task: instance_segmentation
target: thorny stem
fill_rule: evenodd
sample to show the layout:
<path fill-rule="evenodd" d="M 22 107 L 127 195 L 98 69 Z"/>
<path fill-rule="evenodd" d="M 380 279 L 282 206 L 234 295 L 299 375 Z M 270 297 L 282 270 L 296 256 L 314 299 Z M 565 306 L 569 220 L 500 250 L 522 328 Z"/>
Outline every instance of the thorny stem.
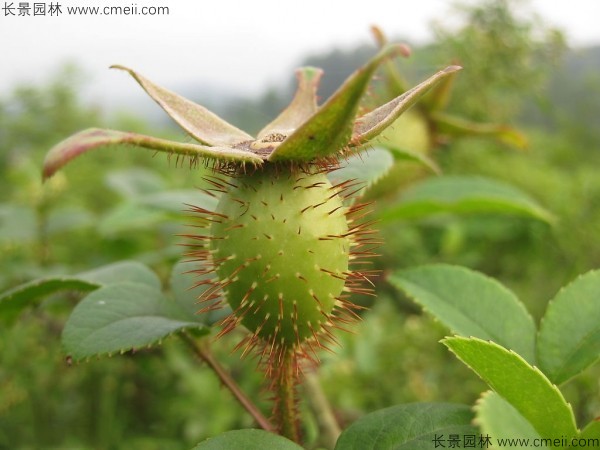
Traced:
<path fill-rule="evenodd" d="M 309 401 L 317 417 L 317 421 L 323 433 L 323 444 L 330 449 L 334 447 L 341 433 L 340 427 L 331 408 L 331 406 L 325 394 L 319 381 L 318 377 L 315 373 L 311 372 L 305 374 L 304 387 L 307 392 Z"/>
<path fill-rule="evenodd" d="M 293 351 L 287 351 L 283 356 L 280 367 L 276 368 L 273 389 L 275 393 L 274 418 L 277 422 L 277 431 L 283 436 L 297 443 L 300 443 L 299 423 L 297 405 L 297 393 L 296 386 L 298 382 L 297 365 L 296 356 Z"/>
<path fill-rule="evenodd" d="M 250 414 L 261 428 L 270 432 L 275 432 L 274 428 L 268 419 L 263 415 L 255 404 L 250 400 L 233 379 L 214 357 L 206 345 L 201 344 L 185 333 L 181 333 L 180 336 L 199 358 L 207 364 L 215 373 L 224 386 L 232 393 L 235 398 Z"/>

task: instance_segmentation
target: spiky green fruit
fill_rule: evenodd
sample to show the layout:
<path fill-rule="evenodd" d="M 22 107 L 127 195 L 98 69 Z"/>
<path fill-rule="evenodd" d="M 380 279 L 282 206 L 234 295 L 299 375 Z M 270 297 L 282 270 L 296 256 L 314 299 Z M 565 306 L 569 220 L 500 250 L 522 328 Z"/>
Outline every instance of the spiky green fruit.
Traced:
<path fill-rule="evenodd" d="M 257 336 L 277 347 L 291 348 L 319 335 L 325 326 L 331 324 L 331 315 L 348 273 L 351 241 L 349 236 L 346 209 L 336 189 L 323 173 L 278 173 L 272 169 L 255 171 L 252 175 L 235 179 L 221 198 L 216 211 L 219 219 L 211 225 L 211 251 L 214 264 L 226 299 L 238 320 Z"/>

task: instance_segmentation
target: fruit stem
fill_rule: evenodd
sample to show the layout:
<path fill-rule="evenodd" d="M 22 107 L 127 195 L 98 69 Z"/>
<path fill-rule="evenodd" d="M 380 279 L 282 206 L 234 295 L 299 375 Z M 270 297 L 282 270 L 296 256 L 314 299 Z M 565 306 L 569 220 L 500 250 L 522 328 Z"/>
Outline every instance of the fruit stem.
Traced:
<path fill-rule="evenodd" d="M 270 432 L 275 432 L 275 429 L 268 419 L 262 414 L 258 408 L 246 395 L 231 376 L 219 363 L 212 354 L 206 342 L 199 343 L 186 333 L 181 333 L 180 336 L 187 345 L 191 348 L 195 355 L 207 364 L 215 373 L 223 385 L 232 393 L 235 398 L 250 414 L 261 428 Z"/>
<path fill-rule="evenodd" d="M 296 386 L 298 382 L 297 365 L 297 358 L 293 350 L 288 350 L 283 356 L 280 367 L 276 368 L 274 382 L 275 401 L 273 413 L 277 426 L 277 431 L 283 436 L 297 443 L 300 443 L 299 423 L 297 405 L 297 393 Z"/>

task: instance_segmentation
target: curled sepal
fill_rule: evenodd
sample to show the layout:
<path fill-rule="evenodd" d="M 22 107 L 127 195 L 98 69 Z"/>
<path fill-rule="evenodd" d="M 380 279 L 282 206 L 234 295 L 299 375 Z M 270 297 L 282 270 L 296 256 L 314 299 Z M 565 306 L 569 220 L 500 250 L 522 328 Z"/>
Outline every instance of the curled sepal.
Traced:
<path fill-rule="evenodd" d="M 70 161 L 80 155 L 99 147 L 123 144 L 128 144 L 152 150 L 185 156 L 192 158 L 210 158 L 225 162 L 234 162 L 258 164 L 262 164 L 262 158 L 250 152 L 235 149 L 228 147 L 212 147 L 195 144 L 182 143 L 134 133 L 105 129 L 90 128 L 82 131 L 70 137 L 53 147 L 46 156 L 43 169 L 43 178 L 47 179 Z"/>
<path fill-rule="evenodd" d="M 317 100 L 316 93 L 323 71 L 320 69 L 312 67 L 305 67 L 297 70 L 298 88 L 292 101 L 288 107 L 272 122 L 263 128 L 258 134 L 257 138 L 261 139 L 270 134 L 279 133 L 288 136 L 317 111 Z"/>
<path fill-rule="evenodd" d="M 110 67 L 125 70 L 136 80 L 149 96 L 159 104 L 171 118 L 190 134 L 193 138 L 204 144 L 219 146 L 231 145 L 254 139 L 250 135 L 230 124 L 205 108 L 171 91 L 156 85 L 136 72 L 126 67 L 119 65 L 114 65 Z"/>
<path fill-rule="evenodd" d="M 394 99 L 357 119 L 352 135 L 351 146 L 359 146 L 372 139 L 393 123 L 400 115 L 414 104 L 431 88 L 448 76 L 461 69 L 461 66 L 449 66 L 438 72 L 423 82 Z"/>
<path fill-rule="evenodd" d="M 364 66 L 355 71 L 318 111 L 303 124 L 271 153 L 268 159 L 272 161 L 306 161 L 333 156 L 347 145 L 352 135 L 352 128 L 360 101 L 376 69 L 386 58 L 403 53 L 404 46 L 398 45 L 391 45 L 384 48 Z"/>

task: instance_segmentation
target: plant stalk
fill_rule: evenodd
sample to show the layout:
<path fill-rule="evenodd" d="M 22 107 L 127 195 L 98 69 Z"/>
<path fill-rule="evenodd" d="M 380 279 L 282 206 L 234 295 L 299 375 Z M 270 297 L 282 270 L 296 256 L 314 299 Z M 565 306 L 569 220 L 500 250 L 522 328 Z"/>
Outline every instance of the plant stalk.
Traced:
<path fill-rule="evenodd" d="M 341 430 L 330 404 L 322 388 L 317 373 L 310 372 L 305 374 L 304 387 L 307 393 L 310 404 L 316 416 L 317 422 L 321 428 L 323 443 L 327 448 L 334 448 L 341 433 Z"/>
<path fill-rule="evenodd" d="M 298 382 L 297 363 L 297 358 L 293 351 L 289 350 L 283 356 L 280 367 L 274 372 L 273 389 L 275 393 L 275 401 L 273 413 L 277 426 L 277 431 L 283 436 L 297 443 L 300 443 L 300 438 L 298 414 L 297 403 L 298 403 L 296 386 Z"/>
<path fill-rule="evenodd" d="M 219 363 L 214 357 L 207 346 L 198 342 L 185 333 L 180 334 L 185 343 L 193 350 L 194 354 L 207 364 L 215 373 L 223 385 L 232 393 L 234 397 L 250 414 L 261 428 L 270 432 L 275 432 L 275 429 L 268 419 L 263 415 L 255 404 L 250 400 L 231 376 Z"/>

